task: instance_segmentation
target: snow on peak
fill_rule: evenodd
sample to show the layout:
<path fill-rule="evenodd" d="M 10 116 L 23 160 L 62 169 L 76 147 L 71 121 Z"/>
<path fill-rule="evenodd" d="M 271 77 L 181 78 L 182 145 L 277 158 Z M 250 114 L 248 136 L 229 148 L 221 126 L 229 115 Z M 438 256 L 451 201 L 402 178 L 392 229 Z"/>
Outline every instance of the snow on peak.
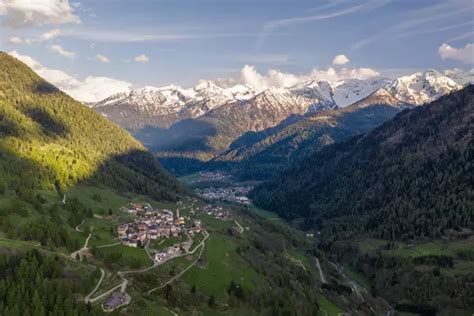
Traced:
<path fill-rule="evenodd" d="M 434 70 L 427 70 L 427 71 L 415 73 L 411 75 L 401 77 L 386 85 L 385 89 L 398 99 L 406 103 L 418 105 L 433 101 L 445 94 L 461 89 L 463 87 L 451 79 Z"/>
<path fill-rule="evenodd" d="M 435 70 L 429 70 L 412 74 L 395 79 L 380 78 L 368 79 L 351 79 L 335 81 L 327 81 L 309 80 L 288 88 L 271 87 L 260 90 L 248 85 L 238 84 L 223 87 L 212 81 L 206 80 L 199 81 L 197 85 L 191 88 L 185 88 L 175 85 L 171 85 L 160 87 L 147 86 L 126 92 L 115 94 L 97 103 L 92 107 L 107 107 L 111 112 L 113 107 L 119 107 L 114 111 L 124 111 L 127 106 L 130 111 L 141 112 L 148 117 L 180 113 L 184 111 L 192 117 L 197 117 L 226 104 L 237 102 L 244 102 L 260 107 L 266 107 L 270 110 L 276 111 L 280 108 L 292 108 L 302 112 L 306 111 L 310 112 L 330 108 L 347 106 L 370 97 L 372 101 L 378 99 L 389 104 L 400 102 L 406 104 L 420 105 L 434 100 L 445 94 L 461 89 L 464 84 L 473 82 L 474 69 L 468 72 L 456 69 L 441 73 Z"/>

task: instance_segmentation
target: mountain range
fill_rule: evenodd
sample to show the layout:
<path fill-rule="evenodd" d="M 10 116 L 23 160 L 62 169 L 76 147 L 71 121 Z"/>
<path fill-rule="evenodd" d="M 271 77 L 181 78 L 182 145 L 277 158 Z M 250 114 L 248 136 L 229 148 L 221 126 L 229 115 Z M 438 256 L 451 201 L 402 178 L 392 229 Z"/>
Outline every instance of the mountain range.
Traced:
<path fill-rule="evenodd" d="M 138 129 L 146 126 L 159 127 L 169 127 L 174 123 L 185 118 L 195 118 L 203 116 L 213 110 L 230 103 L 246 103 L 255 98 L 274 98 L 284 106 L 295 101 L 300 102 L 303 111 L 315 111 L 306 104 L 344 107 L 354 103 L 368 96 L 375 91 L 381 88 L 385 89 L 402 102 L 418 105 L 432 101 L 442 95 L 459 89 L 467 83 L 473 81 L 474 76 L 472 72 L 463 72 L 459 70 L 447 71 L 443 74 L 434 70 L 424 71 L 394 79 L 380 78 L 363 80 L 359 79 L 350 79 L 331 82 L 311 80 L 303 82 L 292 87 L 276 89 L 270 88 L 257 89 L 247 85 L 239 84 L 228 87 L 221 87 L 211 81 L 202 81 L 193 88 L 184 88 L 173 85 L 158 88 L 150 86 L 116 94 L 90 106 L 126 128 L 131 129 Z"/>
<path fill-rule="evenodd" d="M 346 138 L 342 135 L 351 136 L 367 131 L 388 119 L 403 108 L 417 106 L 434 100 L 447 93 L 458 90 L 473 78 L 471 72 L 451 71 L 443 74 L 433 69 L 394 79 L 380 78 L 364 80 L 353 79 L 334 82 L 309 80 L 288 88 L 268 88 L 260 89 L 240 84 L 223 88 L 211 81 L 203 81 L 193 88 L 186 89 L 176 86 L 169 86 L 160 88 L 146 87 L 114 95 L 92 106 L 93 109 L 130 131 L 139 140 L 158 156 L 166 167 L 176 174 L 185 174 L 205 167 L 219 166 L 221 161 L 232 162 L 235 170 L 243 170 L 241 161 L 258 152 L 261 160 L 268 161 L 268 157 L 274 157 L 275 153 L 262 153 L 266 147 L 278 148 L 278 155 L 288 162 L 301 143 L 309 149 Z M 367 115 L 365 127 L 350 123 L 350 119 L 344 121 L 344 134 L 335 129 L 332 136 L 330 130 L 335 127 L 340 128 L 341 124 L 334 123 L 334 117 L 350 118 L 358 114 L 346 115 L 354 112 Z M 320 116 L 316 119 L 320 112 L 333 117 L 332 121 L 326 119 L 327 129 L 318 133 L 313 132 L 318 127 L 311 122 L 323 122 Z M 382 105 L 392 108 L 388 111 L 376 111 L 362 110 L 362 106 Z M 265 172 L 259 176 L 266 177 L 282 164 L 281 163 L 265 167 L 260 164 L 258 170 L 268 169 L 270 173 Z M 295 135 L 297 139 L 291 139 L 288 134 Z M 251 178 L 257 175 L 248 174 Z M 282 146 L 281 140 L 287 144 Z"/>

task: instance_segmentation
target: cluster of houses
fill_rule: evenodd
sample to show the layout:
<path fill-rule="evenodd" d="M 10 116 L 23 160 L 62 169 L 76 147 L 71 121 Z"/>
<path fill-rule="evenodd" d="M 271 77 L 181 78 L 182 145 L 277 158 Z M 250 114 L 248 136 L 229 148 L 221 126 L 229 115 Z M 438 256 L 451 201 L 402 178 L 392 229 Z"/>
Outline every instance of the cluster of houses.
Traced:
<path fill-rule="evenodd" d="M 162 251 L 156 253 L 154 257 L 154 259 L 156 262 L 160 262 L 168 260 L 172 258 L 181 254 L 183 250 L 182 249 L 180 245 L 181 244 L 176 244 Z"/>
<path fill-rule="evenodd" d="M 102 306 L 105 311 L 112 311 L 117 308 L 126 303 L 128 299 L 127 295 L 125 292 L 117 291 L 118 292 L 114 292 Z"/>
<path fill-rule="evenodd" d="M 216 206 L 209 204 L 202 207 L 202 211 L 208 214 L 208 215 L 212 215 L 217 219 L 223 220 L 224 221 L 228 221 L 232 220 L 232 217 L 230 211 L 226 210 L 221 206 Z"/>
<path fill-rule="evenodd" d="M 119 239 L 121 240 L 122 244 L 133 247 L 139 246 L 143 244 L 148 240 L 155 240 L 161 238 L 178 237 L 183 233 L 185 222 L 184 217 L 179 217 L 179 210 L 176 215 L 171 211 L 166 209 L 160 210 L 153 209 L 149 204 L 133 203 L 128 207 L 127 212 L 136 216 L 132 221 L 119 225 L 117 229 Z"/>
<path fill-rule="evenodd" d="M 252 187 L 248 186 L 236 186 L 224 188 L 214 187 L 202 189 L 196 189 L 197 194 L 204 198 L 211 200 L 220 200 L 232 202 L 244 205 L 249 205 L 250 201 L 247 195 L 251 191 Z"/>

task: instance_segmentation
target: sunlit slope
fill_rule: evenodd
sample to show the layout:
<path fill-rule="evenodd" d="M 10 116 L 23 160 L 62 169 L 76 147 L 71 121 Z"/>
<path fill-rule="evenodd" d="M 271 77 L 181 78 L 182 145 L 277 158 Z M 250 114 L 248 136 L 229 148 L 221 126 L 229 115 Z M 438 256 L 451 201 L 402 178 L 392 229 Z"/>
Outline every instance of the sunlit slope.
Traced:
<path fill-rule="evenodd" d="M 61 190 L 80 181 L 88 181 L 99 182 L 123 190 L 148 194 L 158 198 L 174 198 L 177 191 L 183 190 L 177 183 L 141 145 L 126 132 L 119 127 L 70 97 L 39 77 L 23 63 L 5 53 L 0 53 L 0 184 L 3 189 L 20 190 L 39 188 Z"/>

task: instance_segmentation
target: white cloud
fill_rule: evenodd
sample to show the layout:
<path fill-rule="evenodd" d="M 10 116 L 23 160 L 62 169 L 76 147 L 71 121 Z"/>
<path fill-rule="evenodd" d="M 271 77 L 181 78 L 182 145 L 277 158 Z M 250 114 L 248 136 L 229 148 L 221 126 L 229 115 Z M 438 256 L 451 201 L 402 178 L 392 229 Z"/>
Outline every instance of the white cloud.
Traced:
<path fill-rule="evenodd" d="M 110 61 L 108 57 L 104 55 L 101 54 L 97 54 L 95 57 L 95 59 L 101 62 L 105 63 L 109 63 Z"/>
<path fill-rule="evenodd" d="M 24 43 L 23 39 L 22 39 L 19 37 L 13 36 L 15 37 L 11 37 L 9 40 L 10 43 L 13 44 L 20 45 Z"/>
<path fill-rule="evenodd" d="M 470 43 L 465 45 L 465 47 L 457 48 L 453 47 L 445 43 L 440 46 L 438 50 L 439 54 L 443 60 L 450 59 L 459 61 L 466 64 L 474 64 L 474 43 Z"/>
<path fill-rule="evenodd" d="M 74 8 L 70 6 L 68 0 L 2 0 L 0 3 L 0 15 L 4 15 L 3 24 L 9 27 L 17 27 L 38 26 L 47 24 L 80 23 L 79 17 L 74 14 Z"/>
<path fill-rule="evenodd" d="M 254 66 L 245 65 L 241 71 L 241 80 L 246 84 L 250 86 L 254 87 L 258 89 L 264 89 L 266 85 L 263 76 L 259 74 L 256 70 Z"/>
<path fill-rule="evenodd" d="M 370 68 L 358 68 L 352 69 L 348 68 L 344 68 L 337 70 L 331 67 L 327 69 L 320 69 L 316 68 L 307 74 L 297 75 L 289 73 L 285 73 L 274 69 L 268 71 L 267 74 L 263 75 L 256 71 L 255 66 L 245 65 L 240 72 L 239 82 L 253 87 L 258 90 L 273 87 L 280 88 L 291 87 L 309 80 L 313 80 L 320 81 L 324 80 L 329 81 L 337 81 L 351 79 L 368 79 L 376 77 L 380 75 L 378 72 Z"/>
<path fill-rule="evenodd" d="M 134 61 L 139 62 L 145 63 L 149 62 L 149 57 L 144 54 L 143 54 L 136 56 L 134 59 Z"/>
<path fill-rule="evenodd" d="M 349 62 L 349 60 L 345 55 L 341 54 L 340 54 L 336 56 L 335 56 L 332 62 L 335 65 L 343 65 Z"/>
<path fill-rule="evenodd" d="M 72 58 L 76 55 L 75 54 L 74 52 L 65 50 L 64 48 L 59 45 L 51 45 L 50 48 L 50 50 L 60 55 L 65 57 Z"/>
<path fill-rule="evenodd" d="M 16 50 L 8 53 L 22 61 L 35 71 L 40 76 L 51 83 L 78 100 L 86 102 L 97 102 L 113 94 L 125 91 L 129 91 L 132 86 L 132 84 L 128 82 L 107 77 L 97 76 L 89 76 L 82 80 L 76 78 L 63 71 L 45 67 L 40 63 L 29 56 L 21 55 Z"/>
<path fill-rule="evenodd" d="M 24 44 L 30 45 L 34 43 L 43 42 L 48 41 L 57 37 L 62 33 L 59 29 L 53 29 L 49 31 L 41 34 L 38 38 L 27 38 L 23 39 L 15 36 L 10 38 L 9 42 L 13 44 L 19 45 Z"/>
<path fill-rule="evenodd" d="M 49 31 L 42 34 L 41 35 L 39 39 L 41 41 L 46 41 L 50 40 L 59 36 L 61 32 L 59 29 L 53 29 Z"/>

